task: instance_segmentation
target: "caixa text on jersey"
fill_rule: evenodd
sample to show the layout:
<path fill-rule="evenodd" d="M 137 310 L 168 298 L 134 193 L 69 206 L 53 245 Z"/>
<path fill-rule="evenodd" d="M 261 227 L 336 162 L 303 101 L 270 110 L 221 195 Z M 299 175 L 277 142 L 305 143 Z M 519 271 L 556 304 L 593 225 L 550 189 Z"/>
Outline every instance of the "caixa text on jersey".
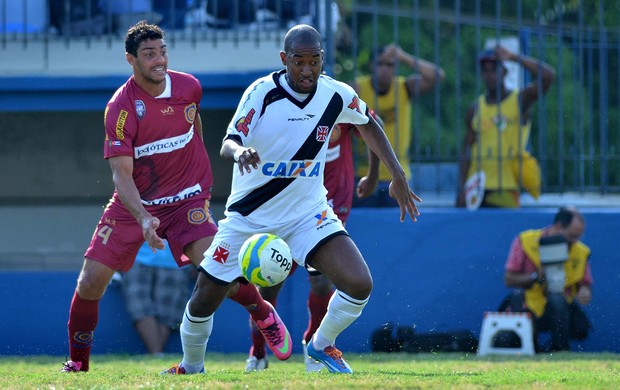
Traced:
<path fill-rule="evenodd" d="M 307 160 L 302 161 L 290 161 L 268 162 L 264 163 L 262 169 L 262 173 L 267 176 L 287 178 L 302 177 L 315 178 L 319 176 L 321 165 L 321 161 Z"/>

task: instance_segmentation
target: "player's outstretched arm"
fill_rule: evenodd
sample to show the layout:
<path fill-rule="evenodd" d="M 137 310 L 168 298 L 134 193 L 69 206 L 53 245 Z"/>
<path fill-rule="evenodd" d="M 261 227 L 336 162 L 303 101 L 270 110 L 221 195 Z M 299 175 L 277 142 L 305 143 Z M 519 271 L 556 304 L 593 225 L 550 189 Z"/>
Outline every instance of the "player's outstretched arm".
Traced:
<path fill-rule="evenodd" d="M 156 230 L 159 226 L 160 222 L 158 218 L 152 216 L 144 207 L 141 200 L 140 195 L 132 176 L 133 170 L 133 161 L 132 157 L 126 156 L 117 156 L 109 159 L 109 163 L 111 167 L 113 179 L 118 195 L 125 206 L 136 219 L 141 226 L 145 240 L 154 252 L 157 249 L 164 249 L 165 245 L 163 239 L 156 234 Z"/>
<path fill-rule="evenodd" d="M 224 139 L 220 152 L 221 157 L 235 161 L 237 164 L 241 175 L 244 175 L 244 170 L 250 173 L 251 171 L 251 167 L 258 170 L 258 166 L 261 162 L 258 152 L 253 147 L 245 147 L 230 139 Z"/>
<path fill-rule="evenodd" d="M 397 200 L 401 212 L 400 221 L 403 222 L 407 213 L 413 221 L 417 221 L 417 218 L 420 214 L 415 203 L 423 201 L 413 191 L 410 187 L 406 176 L 384 132 L 372 116 L 367 124 L 356 126 L 368 146 L 380 159 L 386 166 L 390 172 L 393 178 L 389 189 L 390 196 Z"/>

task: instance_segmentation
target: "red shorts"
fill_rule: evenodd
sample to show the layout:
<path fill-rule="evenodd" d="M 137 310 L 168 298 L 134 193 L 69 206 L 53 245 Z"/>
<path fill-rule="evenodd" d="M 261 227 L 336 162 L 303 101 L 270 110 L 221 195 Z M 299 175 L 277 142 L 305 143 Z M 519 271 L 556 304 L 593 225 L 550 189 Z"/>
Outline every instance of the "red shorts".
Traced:
<path fill-rule="evenodd" d="M 328 201 L 328 203 L 332 208 L 339 219 L 344 223 L 345 225 L 351 210 L 353 198 L 353 191 L 348 189 L 338 189 Z"/>
<path fill-rule="evenodd" d="M 113 198 L 107 206 L 97 226 L 84 256 L 99 262 L 115 270 L 128 271 L 132 266 L 138 251 L 144 240 L 142 229 L 138 222 L 117 198 Z M 160 220 L 160 225 L 156 233 L 167 240 L 175 260 L 179 266 L 187 265 L 191 262 L 187 259 L 181 260 L 185 246 L 201 238 L 214 236 L 218 230 L 209 208 L 209 200 L 204 198 L 198 199 L 191 198 L 172 205 L 156 206 L 146 208 L 152 215 Z"/>

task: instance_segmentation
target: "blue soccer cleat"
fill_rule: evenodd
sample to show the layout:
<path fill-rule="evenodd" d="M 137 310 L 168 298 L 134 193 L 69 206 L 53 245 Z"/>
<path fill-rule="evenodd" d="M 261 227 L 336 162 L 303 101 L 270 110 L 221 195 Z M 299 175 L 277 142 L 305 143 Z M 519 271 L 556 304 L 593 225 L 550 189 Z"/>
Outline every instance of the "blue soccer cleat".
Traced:
<path fill-rule="evenodd" d="M 314 348 L 313 341 L 312 339 L 307 345 L 307 350 L 308 356 L 325 365 L 328 370 L 333 373 L 342 373 L 351 374 L 354 372 L 342 357 L 342 352 L 333 346 L 329 346 L 321 351 Z"/>

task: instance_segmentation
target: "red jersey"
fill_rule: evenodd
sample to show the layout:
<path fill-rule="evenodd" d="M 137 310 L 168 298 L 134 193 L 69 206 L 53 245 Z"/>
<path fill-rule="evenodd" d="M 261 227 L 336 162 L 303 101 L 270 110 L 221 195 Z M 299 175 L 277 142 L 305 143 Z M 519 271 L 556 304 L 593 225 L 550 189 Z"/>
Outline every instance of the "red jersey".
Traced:
<path fill-rule="evenodd" d="M 334 211 L 342 222 L 346 222 L 351 209 L 353 198 L 355 182 L 354 169 L 352 151 L 352 136 L 356 130 L 354 126 L 349 124 L 340 124 L 333 127 L 329 141 L 324 176 L 324 184 L 328 192 L 327 198 Z"/>
<path fill-rule="evenodd" d="M 209 198 L 213 181 L 210 163 L 202 138 L 195 130 L 194 121 L 199 112 L 199 106 L 202 95 L 202 89 L 198 80 L 189 74 L 168 70 L 166 91 L 159 97 L 153 97 L 141 88 L 132 77 L 117 90 L 107 105 L 104 118 L 106 137 L 104 147 L 104 157 L 131 156 L 134 160 L 133 178 L 145 207 L 172 204 L 192 197 Z M 114 201 L 119 201 L 118 195 L 115 190 Z"/>

